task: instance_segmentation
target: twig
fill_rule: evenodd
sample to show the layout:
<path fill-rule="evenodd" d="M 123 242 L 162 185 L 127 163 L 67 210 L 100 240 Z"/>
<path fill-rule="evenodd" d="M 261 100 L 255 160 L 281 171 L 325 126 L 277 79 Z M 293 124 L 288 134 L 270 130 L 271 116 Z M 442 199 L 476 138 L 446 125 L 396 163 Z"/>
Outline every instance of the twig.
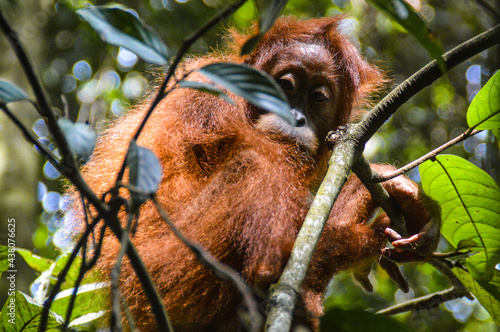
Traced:
<path fill-rule="evenodd" d="M 156 319 L 158 328 L 162 328 L 170 325 L 170 321 L 166 312 L 161 298 L 159 295 L 146 267 L 133 243 L 128 239 L 129 244 L 127 245 L 126 252 L 131 265 L 135 272 L 143 288 L 145 294 L 151 306 L 154 315 Z M 124 231 L 117 216 L 119 209 L 112 214 L 109 214 L 103 218 L 106 222 L 107 226 L 111 229 L 117 238 L 121 241 Z"/>
<path fill-rule="evenodd" d="M 465 297 L 471 300 L 474 298 L 463 284 L 442 259 L 432 258 L 428 262 L 440 272 L 452 283 L 453 287 L 449 289 L 413 299 L 397 305 L 378 311 L 377 314 L 392 315 L 409 311 L 415 311 L 434 308 L 443 303 L 460 298 Z"/>
<path fill-rule="evenodd" d="M 459 298 L 463 297 L 464 295 L 458 292 L 455 287 L 442 291 L 437 292 L 424 296 L 420 297 L 386 308 L 375 313 L 382 315 L 387 315 L 387 316 L 410 311 L 416 311 L 434 308 L 443 303 Z"/>
<path fill-rule="evenodd" d="M 229 281 L 234 284 L 242 296 L 245 303 L 248 309 L 250 317 L 250 322 L 252 327 L 252 331 L 259 331 L 262 323 L 262 318 L 258 311 L 258 305 L 252 294 L 252 292 L 246 283 L 237 272 L 227 265 L 220 262 L 206 250 L 199 245 L 187 239 L 170 219 L 165 211 L 155 196 L 151 197 L 157 209 L 160 213 L 162 217 L 175 234 L 184 244 L 188 246 L 202 264 L 209 268 L 222 279 Z"/>
<path fill-rule="evenodd" d="M 57 168 L 60 173 L 69 179 L 78 190 L 96 209 L 99 216 L 103 216 L 107 223 L 112 224 L 110 228 L 120 240 L 122 227 L 121 229 L 117 216 L 118 210 L 114 211 L 115 214 L 110 213 L 110 208 L 105 202 L 100 200 L 88 186 L 82 177 L 78 169 L 78 166 L 70 150 L 67 142 L 57 123 L 57 119 L 49 106 L 39 82 L 35 74 L 32 66 L 16 34 L 8 24 L 0 9 L 0 29 L 7 37 L 12 46 L 27 77 L 36 97 L 39 113 L 46 118 L 49 130 L 58 146 L 64 161 L 59 163 Z M 168 326 L 168 318 L 165 312 L 162 302 L 157 293 L 149 275 L 133 244 L 128 245 L 127 255 L 143 287 L 147 297 L 151 304 L 159 326 Z M 57 282 L 44 306 L 40 320 L 39 330 L 44 331 L 47 325 L 49 310 L 54 298 L 60 287 L 75 257 L 73 255 L 82 247 L 83 243 L 79 241 L 68 263 L 60 274 L 61 278 Z M 94 226 L 88 228 L 81 240 L 88 236 L 87 231 Z M 96 222 L 101 219 L 95 219 Z"/>
<path fill-rule="evenodd" d="M 457 276 L 453 273 L 443 259 L 432 258 L 427 262 L 435 268 L 447 278 L 453 286 L 453 287 L 460 295 L 460 297 L 466 297 L 471 300 L 473 300 L 473 296 L 463 284 Z"/>
<path fill-rule="evenodd" d="M 70 323 L 71 315 L 73 310 L 77 295 L 78 289 L 80 286 L 85 274 L 88 270 L 86 264 L 86 252 L 85 248 L 82 248 L 82 262 L 77 279 L 74 285 L 73 286 L 73 292 L 70 299 L 70 302 L 67 308 L 65 319 L 62 329 L 62 331 L 67 331 L 69 323 Z M 86 240 L 83 246 L 86 247 L 86 243 L 87 241 Z"/>
<path fill-rule="evenodd" d="M 8 24 L 0 9 L 0 29 L 7 37 L 21 65 L 37 99 L 38 110 L 40 114 L 46 118 L 48 127 L 56 143 L 63 158 L 63 161 L 54 165 L 59 172 L 70 180 L 78 189 L 96 208 L 99 213 L 106 214 L 109 207 L 96 196 L 83 179 L 79 171 L 78 166 L 70 150 L 66 140 L 57 123 L 57 119 L 47 102 L 45 95 L 27 55 L 18 38 L 16 33 Z M 52 162 L 58 158 L 46 156 Z"/>
<path fill-rule="evenodd" d="M 418 166 L 427 160 L 434 158 L 438 154 L 450 147 L 470 137 L 475 135 L 482 130 L 471 130 L 469 129 L 460 135 L 444 144 L 421 157 L 406 165 L 390 173 L 382 175 L 380 174 L 375 175 L 374 180 L 376 182 L 383 182 L 389 180 L 405 173 L 414 168 Z"/>

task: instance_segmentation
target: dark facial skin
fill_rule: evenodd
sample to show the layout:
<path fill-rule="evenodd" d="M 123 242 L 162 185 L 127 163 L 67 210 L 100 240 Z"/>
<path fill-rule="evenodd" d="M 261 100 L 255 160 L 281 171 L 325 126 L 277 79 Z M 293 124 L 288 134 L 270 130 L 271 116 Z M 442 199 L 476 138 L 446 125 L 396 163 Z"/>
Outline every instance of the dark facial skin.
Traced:
<path fill-rule="evenodd" d="M 332 75 L 335 71 L 331 54 L 323 46 L 296 42 L 279 54 L 278 61 L 269 74 L 276 80 L 288 97 L 291 107 L 291 111 L 298 123 L 294 128 L 279 116 L 268 113 L 261 116 L 257 122 L 257 126 L 265 131 L 276 132 L 296 139 L 298 143 L 313 153 L 317 151 L 319 144 L 323 142 L 328 132 L 335 129 L 334 116 L 336 109 L 336 92 L 337 88 L 335 79 Z"/>

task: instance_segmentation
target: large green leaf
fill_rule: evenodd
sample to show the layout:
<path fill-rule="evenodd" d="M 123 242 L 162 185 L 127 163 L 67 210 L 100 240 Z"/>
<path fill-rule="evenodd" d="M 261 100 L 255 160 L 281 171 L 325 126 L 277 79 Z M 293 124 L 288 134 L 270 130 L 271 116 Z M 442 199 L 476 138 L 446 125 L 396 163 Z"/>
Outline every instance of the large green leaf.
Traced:
<path fill-rule="evenodd" d="M 263 72 L 246 65 L 227 63 L 214 63 L 197 70 L 202 74 L 215 83 L 246 99 L 251 104 L 264 110 L 277 114 L 295 126 L 296 121 L 290 110 L 290 106 L 284 93 L 270 76 Z"/>
<path fill-rule="evenodd" d="M 500 277 L 500 270 L 495 270 L 492 282 L 479 282 L 473 279 L 470 273 L 459 268 L 454 268 L 453 271 L 472 294 L 476 297 L 483 307 L 487 310 L 498 325 L 500 325 Z"/>
<path fill-rule="evenodd" d="M 442 213 L 442 234 L 451 244 L 457 247 L 464 241 L 474 241 L 477 246 L 474 250 L 480 250 L 466 260 L 466 265 L 475 280 L 488 283 L 493 280 L 495 267 L 500 261 L 500 189 L 494 180 L 485 172 L 471 163 L 457 156 L 449 155 L 436 156 L 435 161 L 428 161 L 420 166 L 423 190 L 440 204 Z"/>
<path fill-rule="evenodd" d="M 38 328 L 43 308 L 42 306 L 34 302 L 32 298 L 18 291 L 11 294 L 10 295 L 2 309 L 0 317 L 0 331 L 11 332 L 38 332 Z M 47 328 L 45 331 L 54 332 L 60 331 L 59 328 L 62 323 L 62 318 L 52 313 L 49 314 Z"/>
<path fill-rule="evenodd" d="M 96 319 L 103 315 L 109 308 L 109 300 L 106 293 L 109 288 L 109 284 L 104 282 L 92 283 L 80 286 L 77 291 L 75 305 L 71 314 L 71 321 L 89 314 L 93 314 L 94 319 Z M 73 294 L 74 288 L 69 288 L 58 293 L 53 302 L 51 308 L 51 310 L 63 317 L 66 317 L 66 313 L 68 308 L 69 303 Z"/>
<path fill-rule="evenodd" d="M 168 51 L 167 47 L 158 34 L 132 13 L 133 11 L 122 6 L 115 5 L 113 6 L 91 6 L 86 8 L 78 9 L 76 12 L 80 17 L 89 23 L 94 30 L 98 33 L 102 40 L 112 45 L 123 47 L 133 52 L 147 62 L 159 65 L 166 65 L 168 61 Z"/>
<path fill-rule="evenodd" d="M 28 100 L 29 98 L 25 91 L 16 85 L 6 80 L 0 79 L 0 104 L 7 104 L 11 102 L 17 101 Z"/>
<path fill-rule="evenodd" d="M 186 80 L 181 80 L 183 81 L 179 82 L 179 87 L 184 88 L 189 88 L 208 93 L 216 96 L 224 100 L 233 105 L 237 105 L 236 104 L 224 91 L 209 83 L 205 82 L 190 81 Z"/>
<path fill-rule="evenodd" d="M 413 7 L 403 0 L 366 0 L 375 7 L 400 25 L 414 36 L 418 41 L 429 53 L 433 58 L 437 60 L 440 66 L 444 68 L 444 62 L 441 55 L 443 54 L 441 43 L 436 39 L 423 20 Z"/>
<path fill-rule="evenodd" d="M 472 101 L 467 112 L 467 122 L 470 127 L 476 129 L 500 129 L 500 70 L 491 78 L 477 94 Z"/>
<path fill-rule="evenodd" d="M 53 260 L 39 256 L 35 254 L 31 251 L 26 249 L 18 248 L 16 250 L 29 266 L 34 270 L 38 272 L 42 272 L 45 271 L 50 268 L 50 267 L 54 262 L 54 260 Z"/>

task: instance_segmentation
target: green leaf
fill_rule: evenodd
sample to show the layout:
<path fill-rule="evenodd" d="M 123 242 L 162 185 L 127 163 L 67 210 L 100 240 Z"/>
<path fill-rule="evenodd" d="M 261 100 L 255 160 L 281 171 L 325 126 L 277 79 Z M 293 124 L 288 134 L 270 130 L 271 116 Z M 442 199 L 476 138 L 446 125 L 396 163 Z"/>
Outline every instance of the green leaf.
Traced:
<path fill-rule="evenodd" d="M 241 53 L 243 55 L 251 53 L 258 43 L 258 42 L 267 30 L 271 28 L 283 9 L 287 5 L 288 0 L 256 0 L 255 3 L 260 16 L 259 23 L 259 30 L 258 34 L 254 36 L 250 39 L 242 46 Z"/>
<path fill-rule="evenodd" d="M 466 265 L 475 280 L 482 282 L 488 282 L 492 280 L 496 266 L 500 261 L 500 189 L 493 179 L 485 172 L 471 163 L 457 156 L 447 155 L 436 156 L 436 161 L 427 161 L 419 167 L 424 191 L 440 204 L 442 216 L 442 235 L 455 247 L 461 246 L 464 240 L 473 241 L 477 246 L 478 253 L 473 255 L 466 260 Z"/>
<path fill-rule="evenodd" d="M 2 309 L 0 317 L 0 331 L 11 332 L 37 332 L 43 308 L 41 305 L 35 303 L 29 296 L 18 291 L 10 294 L 10 295 Z M 60 331 L 59 329 L 62 323 L 62 318 L 50 311 L 48 319 L 47 329 L 44 331 L 55 332 Z"/>
<path fill-rule="evenodd" d="M 226 63 L 214 63 L 197 70 L 202 74 L 215 83 L 223 87 L 244 98 L 251 104 L 266 111 L 274 113 L 280 116 L 291 124 L 295 126 L 296 120 L 290 111 L 290 107 L 285 94 L 271 77 L 262 71 L 258 70 L 246 65 Z"/>
<path fill-rule="evenodd" d="M 95 144 L 97 136 L 95 131 L 90 125 L 82 123 L 74 123 L 66 119 L 62 118 L 58 120 L 58 124 L 66 139 L 68 143 L 72 153 L 78 158 L 84 162 L 88 161 L 88 160 L 92 154 Z"/>
<path fill-rule="evenodd" d="M 35 254 L 29 250 L 25 249 L 17 248 L 16 250 L 29 266 L 34 270 L 38 272 L 42 272 L 45 271 L 50 268 L 50 267 L 54 262 L 53 260 L 42 257 Z"/>
<path fill-rule="evenodd" d="M 166 65 L 168 62 L 168 48 L 156 32 L 155 32 L 140 19 L 133 14 L 133 11 L 123 6 L 91 6 L 86 8 L 78 9 L 76 12 L 81 18 L 88 22 L 91 26 L 99 35 L 102 40 L 112 45 L 124 47 L 134 53 L 145 61 L 151 63 L 159 65 Z"/>
<path fill-rule="evenodd" d="M 80 286 L 77 291 L 75 305 L 71 314 L 71 321 L 89 314 L 95 314 L 99 313 L 99 315 L 93 315 L 94 319 L 101 317 L 109 308 L 109 300 L 107 297 L 107 291 L 109 288 L 109 284 L 105 282 L 101 282 L 99 283 L 91 283 Z M 69 288 L 57 294 L 50 309 L 62 317 L 66 317 L 66 313 L 68 308 L 69 303 L 73 294 L 74 288 Z"/>
<path fill-rule="evenodd" d="M 369 3 L 392 19 L 413 35 L 418 41 L 429 53 L 437 61 L 441 68 L 445 68 L 444 62 L 442 56 L 443 50 L 440 42 L 436 39 L 423 20 L 413 7 L 403 0 L 368 0 Z"/>
<path fill-rule="evenodd" d="M 179 82 L 179 87 L 184 88 L 190 88 L 194 89 L 214 95 L 224 100 L 233 105 L 237 105 L 236 104 L 225 92 L 213 85 L 209 83 L 203 82 L 190 81 L 182 80 L 183 81 Z"/>
<path fill-rule="evenodd" d="M 16 85 L 6 80 L 0 79 L 0 104 L 7 104 L 11 102 L 26 100 L 29 100 L 29 98 L 25 91 Z"/>
<path fill-rule="evenodd" d="M 476 297 L 483 307 L 487 310 L 498 325 L 500 325 L 500 271 L 496 270 L 492 282 L 487 283 L 485 282 L 479 282 L 473 279 L 470 273 L 459 268 L 454 268 L 453 271 L 458 277 L 469 291 Z"/>
<path fill-rule="evenodd" d="M 486 129 L 493 130 L 494 133 L 498 134 L 498 130 L 500 127 L 500 70 L 491 78 L 477 94 L 472 101 L 467 112 L 467 122 L 470 128 L 479 129 Z"/>
<path fill-rule="evenodd" d="M 74 287 L 77 280 L 82 262 L 81 256 L 76 256 L 67 274 L 64 282 L 61 287 L 62 290 Z M 60 272 L 64 269 L 70 258 L 72 254 L 66 253 L 61 255 L 57 258 L 55 262 L 55 266 L 52 274 L 54 277 L 58 277 Z"/>
<path fill-rule="evenodd" d="M 138 146 L 135 140 L 132 140 L 130 144 L 126 159 L 127 166 L 129 167 L 129 183 L 141 191 L 141 193 L 131 191 L 132 206 L 137 209 L 141 204 L 147 200 L 150 194 L 154 194 L 157 190 L 162 176 L 162 167 L 156 155 L 150 150 L 144 147 Z"/>
<path fill-rule="evenodd" d="M 408 327 L 394 319 L 380 315 L 376 315 L 372 313 L 361 310 L 345 310 L 334 307 L 330 307 L 321 318 L 321 331 L 361 331 L 382 332 L 398 332 L 411 331 Z"/>

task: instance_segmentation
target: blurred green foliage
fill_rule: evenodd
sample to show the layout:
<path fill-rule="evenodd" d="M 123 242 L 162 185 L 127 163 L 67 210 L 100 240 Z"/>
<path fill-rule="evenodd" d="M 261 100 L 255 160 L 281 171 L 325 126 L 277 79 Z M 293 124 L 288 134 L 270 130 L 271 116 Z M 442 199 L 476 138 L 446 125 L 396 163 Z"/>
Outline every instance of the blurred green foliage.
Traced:
<path fill-rule="evenodd" d="M 120 115 L 143 98 L 161 72 L 139 60 L 132 52 L 103 43 L 89 25 L 78 18 L 74 11 L 89 4 L 100 5 L 109 1 L 61 0 L 48 0 L 40 2 L 33 0 L 8 1 L 2 0 L 0 5 L 25 46 L 49 96 L 51 104 L 74 121 L 90 123 L 100 131 L 108 120 Z M 493 48 L 464 63 L 410 100 L 386 123 L 367 145 L 366 154 L 372 162 L 382 162 L 404 165 L 465 131 L 467 127 L 465 113 L 472 98 L 498 67 L 499 51 Z M 384 69 L 391 81 L 384 90 L 388 91 L 431 60 L 429 54 L 402 28 L 362 0 L 324 0 L 312 1 L 290 0 L 283 14 L 307 18 L 346 13 L 363 54 Z M 401 294 L 383 271 L 376 269 L 371 278 L 374 288 L 374 294 L 367 294 L 351 281 L 347 274 L 338 275 L 332 283 L 327 305 L 345 310 L 365 310 L 373 312 L 414 296 L 419 296 L 448 288 L 446 280 L 433 268 L 427 265 L 406 265 L 402 267 L 412 287 L 410 294 Z M 123 0 L 118 2 L 131 8 L 159 33 L 171 51 L 175 53 L 185 37 L 194 31 L 231 1 L 225 0 Z M 446 51 L 490 27 L 494 24 L 487 11 L 476 2 L 463 0 L 446 1 L 414 0 L 409 1 L 425 20 Z M 59 207 L 63 204 L 60 194 L 63 186 L 58 176 L 46 163 L 37 178 L 30 181 L 28 192 L 34 193 L 34 186 L 38 183 L 38 204 L 26 205 L 32 215 L 39 215 L 39 220 L 22 220 L 32 231 L 32 242 L 18 244 L 46 257 L 53 257 L 57 254 L 52 243 L 53 237 L 61 222 Z M 498 329 L 477 301 L 455 300 L 437 309 L 394 316 L 412 331 L 497 331 Z M 447 152 L 461 156 L 480 166 L 498 181 L 499 164 L 498 144 L 493 135 L 481 134 L 451 148 Z M 224 32 L 230 26 L 244 31 L 251 26 L 256 12 L 250 1 L 229 20 L 208 33 L 194 45 L 190 54 L 201 54 L 214 49 L 225 47 Z M 22 85 L 27 83 L 19 78 L 22 74 L 4 38 L 0 38 L 2 50 L 1 76 Z M 51 143 L 35 117 L 22 118 L 41 139 Z M 0 142 L 0 156 L 15 139 L 5 134 Z M 35 169 L 42 168 L 44 161 L 30 153 Z M 14 187 L 0 186 L 0 195 L 8 195 Z M 16 173 L 10 180 L 15 183 L 25 175 Z M 444 252 L 450 248 L 443 239 L 439 249 Z M 18 289 L 27 292 L 29 285 L 22 281 Z M 34 203 L 36 198 L 25 193 L 24 199 Z M 418 171 L 413 171 L 408 175 L 418 181 Z M 4 182 L 7 173 L 0 168 L 0 176 Z M 490 2 L 500 7 L 498 0 Z M 0 203 L 0 214 L 5 211 Z"/>

